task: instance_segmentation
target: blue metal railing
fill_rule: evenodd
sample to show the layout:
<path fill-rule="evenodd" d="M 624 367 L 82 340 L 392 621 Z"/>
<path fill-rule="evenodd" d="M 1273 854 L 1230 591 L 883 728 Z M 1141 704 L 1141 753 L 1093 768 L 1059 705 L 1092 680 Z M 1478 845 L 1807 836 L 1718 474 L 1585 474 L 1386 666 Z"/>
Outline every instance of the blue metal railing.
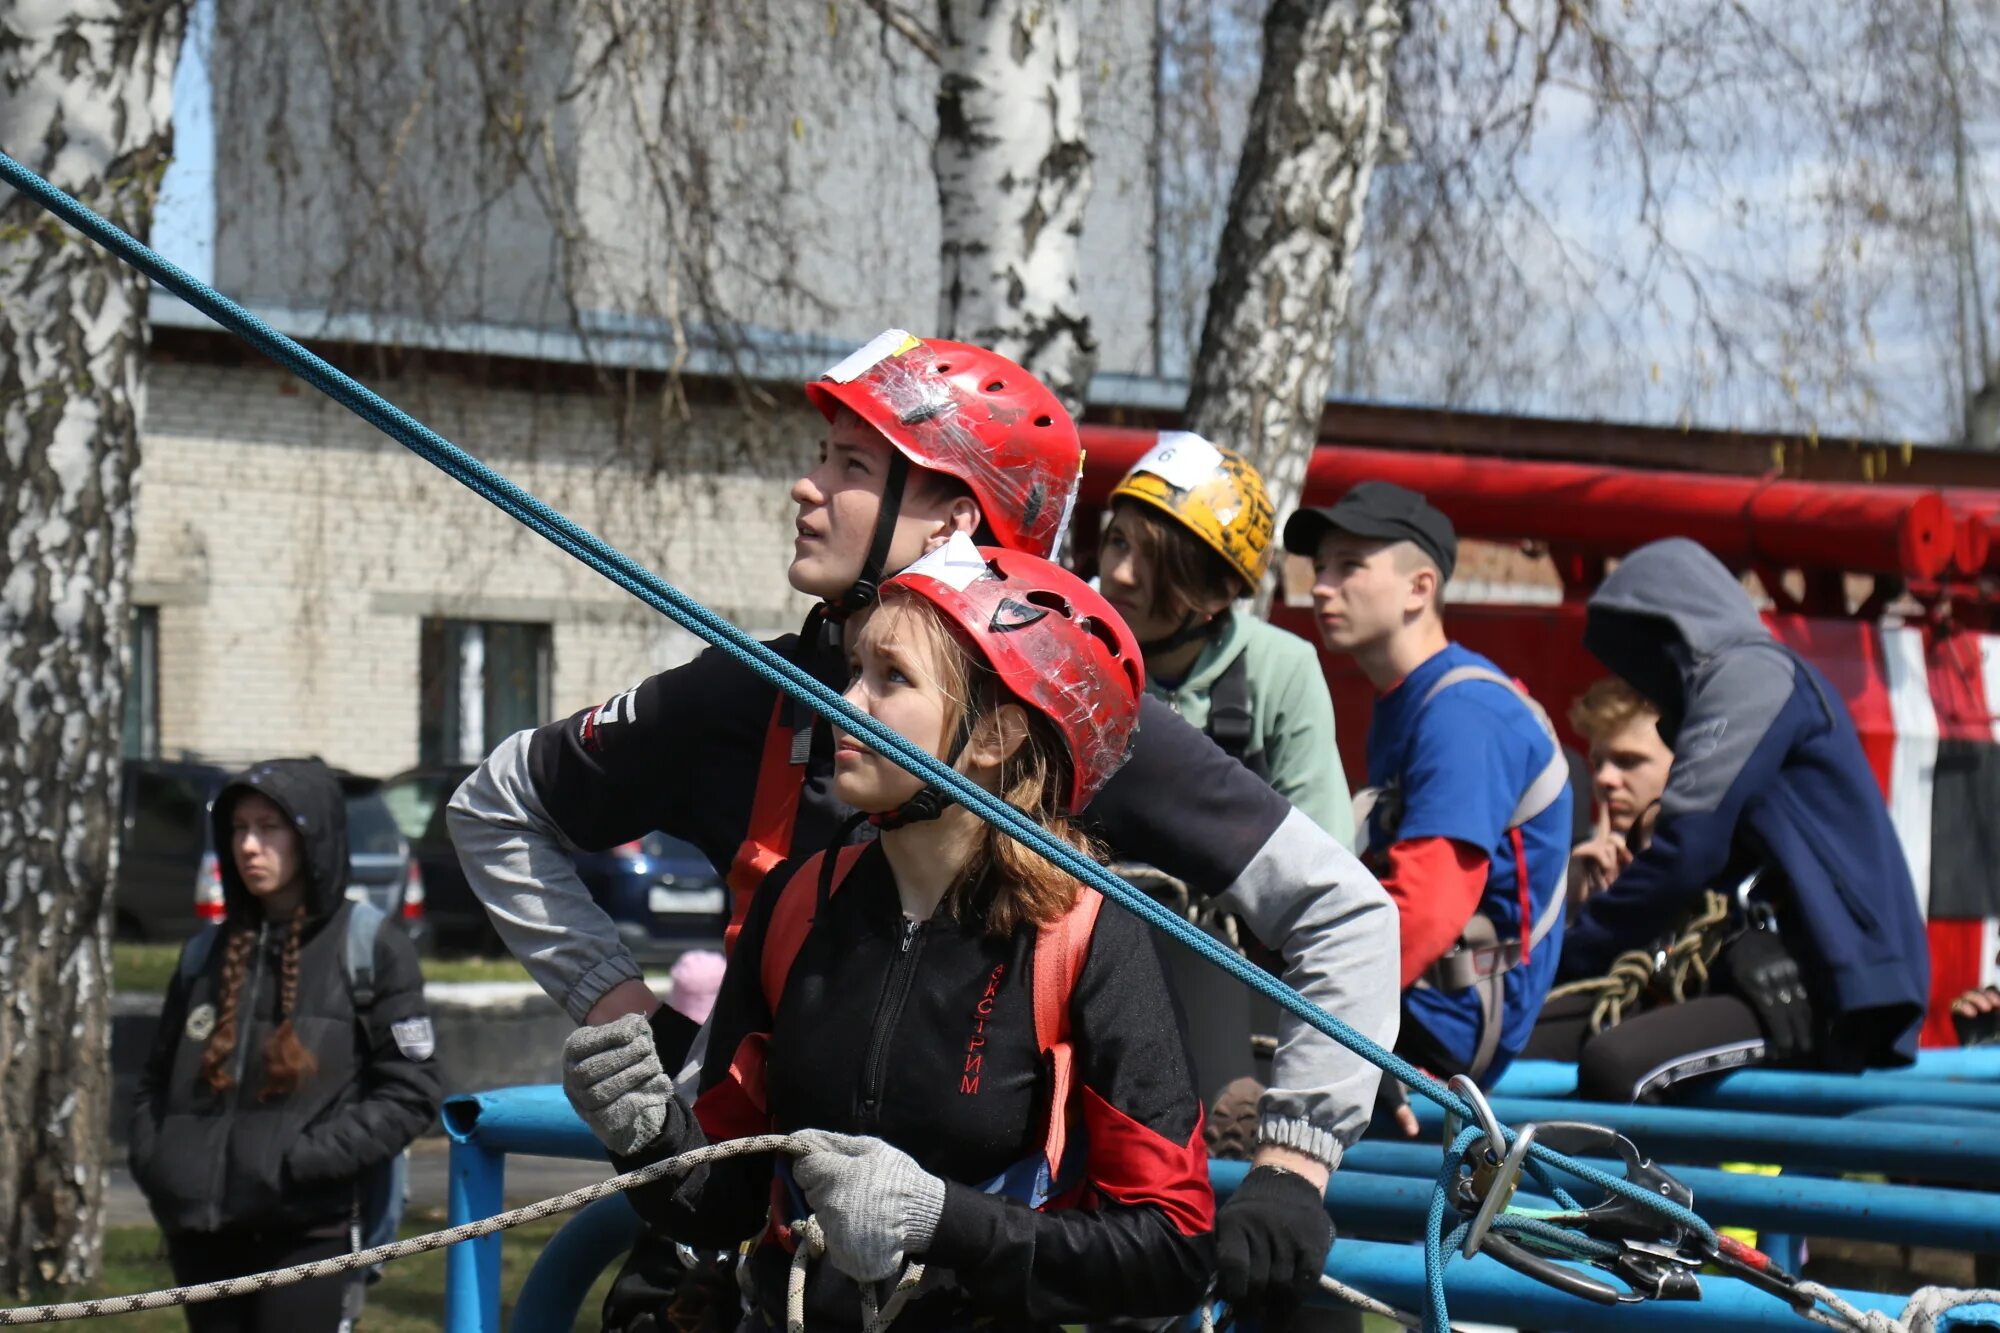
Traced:
<path fill-rule="evenodd" d="M 2000 1113 L 2000 1048 L 1986 1048 L 1978 1061 L 1922 1062 L 1906 1070 L 1873 1071 L 1857 1076 L 1806 1071 L 1751 1069 L 1721 1075 L 1675 1093 L 1676 1104 L 1716 1109 L 1816 1115 L 1841 1115 L 1870 1107 L 1923 1105 L 1944 1106 Z M 1577 1090 L 1577 1066 L 1549 1061 L 1521 1061 L 1510 1067 L 1489 1093 L 1503 1097 L 1573 1097 Z M 1965 1071 L 1992 1066 L 1992 1077 L 1969 1076 Z M 1971 1055 L 1976 1052 L 1940 1052 L 1936 1054 Z"/>
<path fill-rule="evenodd" d="M 1694 1188 L 1697 1202 L 1711 1221 L 1791 1232 L 2000 1252 L 2000 1197 L 1963 1191 L 1791 1177 L 1771 1179 L 1676 1166 L 1675 1173 Z M 1701 1304 L 1651 1304 L 1611 1308 L 1588 1305 L 1535 1283 L 1484 1257 L 1449 1265 L 1446 1284 L 1454 1311 L 1462 1318 L 1568 1329 L 1576 1331 L 1698 1327 L 1701 1331 L 1795 1329 L 1803 1326 L 1784 1304 L 1731 1279 L 1704 1277 Z M 451 1225 L 501 1212 L 506 1155 L 514 1153 L 604 1161 L 603 1149 L 575 1116 L 558 1087 L 545 1085 L 454 1097 L 445 1106 L 445 1122 L 451 1138 Z M 1327 1191 L 1328 1210 L 1346 1235 L 1413 1236 L 1421 1232 L 1439 1158 L 1434 1144 L 1369 1141 L 1355 1146 Z M 535 1330 L 569 1328 L 591 1283 L 630 1246 L 638 1221 L 622 1198 L 591 1205 L 562 1229 L 541 1254 L 516 1300 L 512 1326 Z M 1403 1308 L 1420 1308 L 1426 1292 L 1421 1249 L 1411 1245 L 1342 1239 L 1329 1259 L 1328 1274 Z M 446 1333 L 497 1333 L 501 1326 L 499 1243 L 497 1236 L 455 1247 L 447 1258 Z M 1642 1109 L 1688 1122 L 1677 1135 L 1691 1138 L 1695 1122 L 1779 1119 L 1670 1108 L 1623 1108 L 1556 1102 L 1567 1117 L 1607 1120 L 1618 1110 Z M 1228 1197 L 1248 1169 L 1241 1163 L 1215 1161 L 1210 1172 L 1219 1197 Z M 1902 1296 L 1842 1292 L 1856 1306 L 1894 1314 L 1903 1308 Z M 1743 1155 L 1744 1145 L 1712 1133 L 1703 1141 L 1707 1155 Z M 1814 1120 L 1816 1131 L 1839 1138 L 1848 1121 Z"/>

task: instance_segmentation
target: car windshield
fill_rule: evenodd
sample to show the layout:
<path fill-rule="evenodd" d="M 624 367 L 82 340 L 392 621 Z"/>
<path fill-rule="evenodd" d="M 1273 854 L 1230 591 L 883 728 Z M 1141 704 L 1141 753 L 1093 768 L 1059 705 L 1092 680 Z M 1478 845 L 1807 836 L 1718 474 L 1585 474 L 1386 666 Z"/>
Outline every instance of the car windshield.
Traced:
<path fill-rule="evenodd" d="M 402 855 L 404 845 L 396 824 L 379 792 L 372 790 L 361 794 L 349 794 L 346 799 L 349 848 L 350 855 Z"/>
<path fill-rule="evenodd" d="M 712 872 L 712 866 L 699 848 L 686 841 L 656 831 L 647 834 L 640 840 L 643 853 L 650 860 L 675 868 L 675 873 L 682 874 Z"/>
<path fill-rule="evenodd" d="M 430 826 L 438 806 L 446 791 L 445 778 L 435 775 L 412 775 L 388 781 L 381 789 L 380 795 L 395 822 L 406 838 L 413 842 L 422 840 Z"/>

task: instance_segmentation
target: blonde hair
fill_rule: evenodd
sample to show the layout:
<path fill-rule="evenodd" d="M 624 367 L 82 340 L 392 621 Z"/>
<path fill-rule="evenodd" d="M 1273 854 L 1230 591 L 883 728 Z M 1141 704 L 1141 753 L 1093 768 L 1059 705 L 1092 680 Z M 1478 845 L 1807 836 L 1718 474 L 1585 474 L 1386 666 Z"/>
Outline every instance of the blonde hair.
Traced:
<path fill-rule="evenodd" d="M 1594 682 L 1571 706 L 1567 716 L 1571 725 L 1586 742 L 1593 744 L 1601 742 L 1640 719 L 1657 720 L 1660 714 L 1654 706 L 1621 678 L 1609 675 Z"/>
<path fill-rule="evenodd" d="M 1018 701 L 933 603 L 901 589 L 890 588 L 861 633 L 886 634 L 890 627 L 913 626 L 911 643 L 925 643 L 937 672 L 934 682 L 945 699 L 944 734 L 970 736 L 982 726 L 995 724 L 999 707 L 1010 702 L 1022 707 L 1028 718 L 1027 738 L 1002 762 L 996 794 L 1040 824 L 1053 838 L 1102 863 L 1102 850 L 1063 809 L 1071 786 L 1072 765 L 1066 747 L 1047 717 Z M 1079 886 L 1072 877 L 992 824 L 982 822 L 980 838 L 944 903 L 958 920 L 982 920 L 989 934 L 1006 938 L 1022 925 L 1044 926 L 1057 920 L 1072 907 Z M 886 612 L 906 612 L 890 623 L 882 618 Z"/>

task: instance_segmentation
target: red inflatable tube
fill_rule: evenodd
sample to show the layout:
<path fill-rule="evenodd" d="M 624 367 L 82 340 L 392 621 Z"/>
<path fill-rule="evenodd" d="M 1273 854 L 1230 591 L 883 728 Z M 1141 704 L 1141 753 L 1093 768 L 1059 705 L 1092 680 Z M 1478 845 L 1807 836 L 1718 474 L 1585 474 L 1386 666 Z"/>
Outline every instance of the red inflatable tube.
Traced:
<path fill-rule="evenodd" d="M 1948 571 L 1963 535 L 1942 493 L 1921 488 L 1802 482 L 1680 472 L 1653 472 L 1591 464 L 1502 459 L 1321 445 L 1310 464 L 1304 503 L 1327 505 L 1357 481 L 1389 480 L 1422 492 L 1451 518 L 1461 535 L 1490 540 L 1540 540 L 1603 555 L 1621 555 L 1644 543 L 1670 536 L 1690 536 L 1735 568 L 1764 564 L 1805 569 L 1889 573 L 1934 580 Z M 1083 503 L 1102 504 L 1112 487 L 1158 436 L 1152 431 L 1085 426 L 1086 468 Z"/>

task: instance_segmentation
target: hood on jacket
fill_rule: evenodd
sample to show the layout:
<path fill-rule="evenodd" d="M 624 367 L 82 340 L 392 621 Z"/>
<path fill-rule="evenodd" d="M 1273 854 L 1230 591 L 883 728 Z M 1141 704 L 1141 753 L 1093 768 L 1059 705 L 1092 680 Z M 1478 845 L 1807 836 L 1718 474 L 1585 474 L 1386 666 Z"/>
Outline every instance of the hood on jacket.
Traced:
<path fill-rule="evenodd" d="M 1768 640 L 1769 633 L 1737 578 L 1706 549 L 1688 538 L 1670 538 L 1643 546 L 1625 558 L 1589 600 L 1584 642 L 1589 651 L 1659 708 L 1661 738 L 1672 746 L 1684 713 L 1687 681 L 1697 664 L 1733 644 Z"/>
<path fill-rule="evenodd" d="M 343 903 L 349 871 L 345 800 L 334 772 L 318 759 L 276 759 L 258 763 L 232 779 L 218 793 L 211 808 L 212 836 L 223 887 L 226 914 L 233 919 L 254 914 L 255 902 L 233 860 L 231 822 L 236 801 L 247 792 L 263 795 L 283 811 L 300 837 L 306 884 L 305 902 L 308 919 L 329 916 Z"/>

